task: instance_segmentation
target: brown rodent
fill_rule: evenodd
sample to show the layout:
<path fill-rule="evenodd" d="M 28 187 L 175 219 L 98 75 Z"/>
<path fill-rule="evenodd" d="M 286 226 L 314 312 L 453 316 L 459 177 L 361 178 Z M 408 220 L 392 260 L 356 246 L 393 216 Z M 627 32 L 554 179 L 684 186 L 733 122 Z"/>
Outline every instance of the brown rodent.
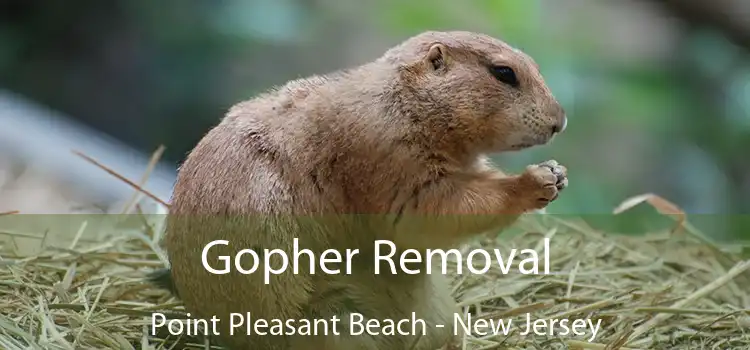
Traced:
<path fill-rule="evenodd" d="M 451 296 L 447 277 L 439 273 L 410 275 L 374 274 L 372 260 L 375 239 L 391 240 L 400 250 L 456 247 L 469 238 L 489 231 L 498 232 L 513 222 L 520 214 L 547 206 L 567 184 L 566 168 L 553 161 L 528 166 L 521 175 L 506 175 L 491 167 L 485 155 L 545 144 L 566 127 L 566 114 L 546 85 L 531 57 L 499 40 L 480 33 L 457 32 L 424 32 L 387 51 L 382 57 L 358 67 L 329 74 L 300 79 L 234 106 L 222 121 L 199 142 L 179 170 L 163 244 L 172 268 L 153 277 L 174 291 L 194 317 L 209 318 L 215 314 L 222 322 L 222 339 L 231 349 L 329 349 L 342 350 L 363 349 L 404 350 L 409 349 L 428 350 L 440 348 L 453 339 L 451 323 L 455 312 L 460 312 Z M 431 324 L 445 324 L 444 328 L 429 328 L 426 336 L 346 336 L 316 336 L 228 335 L 228 314 L 250 312 L 255 319 L 327 318 L 356 312 L 375 320 L 409 318 L 412 311 Z M 295 275 L 290 267 L 265 285 L 262 273 L 212 275 L 201 264 L 201 251 L 211 240 L 229 240 L 229 246 L 214 246 L 208 260 L 215 262 L 219 255 L 234 256 L 240 249 L 281 249 L 291 253 L 294 238 L 299 238 L 299 245 L 318 254 L 327 249 L 360 249 L 360 260 L 354 261 L 352 274 L 305 273 L 306 265 Z"/>

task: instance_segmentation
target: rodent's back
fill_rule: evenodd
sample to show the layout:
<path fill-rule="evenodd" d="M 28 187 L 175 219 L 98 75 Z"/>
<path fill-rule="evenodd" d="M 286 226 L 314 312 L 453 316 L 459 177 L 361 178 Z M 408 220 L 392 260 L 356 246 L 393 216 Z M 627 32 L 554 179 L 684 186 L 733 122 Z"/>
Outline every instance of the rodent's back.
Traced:
<path fill-rule="evenodd" d="M 424 171 L 411 146 L 402 144 L 409 126 L 381 114 L 383 89 L 379 89 L 381 76 L 372 76 L 372 66 L 357 70 L 298 80 L 234 106 L 217 126 L 210 130 L 192 151 L 181 166 L 173 193 L 170 217 L 164 244 L 170 259 L 186 260 L 186 252 L 194 252 L 215 239 L 227 239 L 238 245 L 267 248 L 279 242 L 290 242 L 295 237 L 307 248 L 321 251 L 333 247 L 370 248 L 375 237 L 367 231 L 347 232 L 343 229 L 360 215 L 380 215 L 398 212 L 398 204 L 406 201 L 412 185 L 421 181 L 419 172 Z M 251 229 L 235 232 L 225 229 L 197 230 L 197 216 L 220 222 L 225 217 L 237 217 L 239 221 L 251 217 L 261 218 L 265 223 Z M 325 218 L 329 225 L 313 232 L 308 228 L 301 232 L 294 222 L 280 227 L 269 218 L 281 216 L 293 221 L 297 217 Z M 198 254 L 190 257 L 197 262 Z"/>
<path fill-rule="evenodd" d="M 378 192 L 391 191 L 395 183 L 414 175 L 404 176 L 414 164 L 410 162 L 411 152 L 406 146 L 398 144 L 407 127 L 382 115 L 373 120 L 373 111 L 382 107 L 378 101 L 369 103 L 362 101 L 370 91 L 363 92 L 353 88 L 343 88 L 345 77 L 317 77 L 298 80 L 253 99 L 234 106 L 223 120 L 205 135 L 181 166 L 170 213 L 235 214 L 286 214 L 386 213 L 390 209 Z"/>

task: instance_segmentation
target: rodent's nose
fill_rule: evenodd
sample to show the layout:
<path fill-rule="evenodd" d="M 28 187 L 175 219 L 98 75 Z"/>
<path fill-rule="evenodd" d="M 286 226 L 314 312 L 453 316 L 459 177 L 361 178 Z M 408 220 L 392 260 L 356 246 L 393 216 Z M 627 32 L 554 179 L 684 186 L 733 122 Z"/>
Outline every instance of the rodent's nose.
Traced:
<path fill-rule="evenodd" d="M 558 123 L 552 126 L 552 134 L 557 134 L 562 132 L 566 129 L 567 125 L 567 118 L 564 114 L 561 121 L 561 122 Z"/>

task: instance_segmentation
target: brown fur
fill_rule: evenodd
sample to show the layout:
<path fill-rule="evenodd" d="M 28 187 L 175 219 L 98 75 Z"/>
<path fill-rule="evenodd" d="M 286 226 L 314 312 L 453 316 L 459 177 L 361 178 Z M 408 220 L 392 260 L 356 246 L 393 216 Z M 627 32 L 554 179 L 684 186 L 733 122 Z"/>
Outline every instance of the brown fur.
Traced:
<path fill-rule="evenodd" d="M 548 89 L 532 58 L 493 37 L 469 32 L 426 32 L 405 41 L 374 61 L 349 70 L 297 80 L 232 107 L 224 119 L 201 140 L 182 165 L 174 191 L 164 245 L 170 261 L 175 290 L 193 316 L 226 320 L 230 312 L 251 312 L 255 318 L 300 318 L 340 316 L 356 311 L 375 319 L 403 319 L 415 311 L 425 320 L 444 323 L 447 327 L 430 329 L 414 349 L 436 349 L 451 340 L 451 321 L 456 308 L 445 275 L 373 275 L 373 240 L 390 239 L 401 249 L 449 248 L 483 232 L 502 230 L 524 212 L 545 207 L 568 184 L 564 168 L 553 161 L 530 166 L 521 175 L 506 175 L 488 165 L 486 154 L 521 149 L 549 142 L 555 129 L 564 129 L 565 113 Z M 261 273 L 212 275 L 200 263 L 201 249 L 212 240 L 229 239 L 230 247 L 216 247 L 208 261 L 216 261 L 216 254 L 231 255 L 244 248 L 278 248 L 290 251 L 293 237 L 300 238 L 300 246 L 319 253 L 326 249 L 361 249 L 352 275 L 298 274 L 287 273 L 275 276 L 267 286 Z M 415 337 L 280 337 L 239 335 L 222 339 L 235 349 L 300 350 L 409 349 Z M 521 85 L 516 88 L 500 82 L 488 71 L 487 64 L 502 64 L 514 68 Z"/>

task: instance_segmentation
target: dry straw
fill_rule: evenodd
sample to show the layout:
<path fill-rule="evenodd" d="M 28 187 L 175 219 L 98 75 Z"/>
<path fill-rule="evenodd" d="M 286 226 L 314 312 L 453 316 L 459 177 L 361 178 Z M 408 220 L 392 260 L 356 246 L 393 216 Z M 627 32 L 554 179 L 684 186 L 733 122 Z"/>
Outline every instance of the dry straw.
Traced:
<path fill-rule="evenodd" d="M 466 336 L 457 348 L 465 349 L 750 349 L 750 263 L 710 243 L 692 226 L 679 208 L 656 196 L 646 195 L 627 200 L 615 213 L 623 212 L 643 202 L 676 219 L 676 230 L 649 233 L 639 237 L 619 236 L 598 232 L 579 220 L 563 220 L 552 217 L 522 221 L 523 234 L 473 242 L 464 249 L 483 248 L 507 251 L 513 248 L 539 249 L 544 238 L 551 238 L 550 261 L 553 273 L 549 275 L 502 274 L 497 270 L 481 275 L 455 276 L 454 295 L 466 312 L 487 320 L 512 319 L 518 324 L 524 324 L 527 313 L 535 319 L 585 318 L 602 324 L 596 339 L 589 341 L 590 336 L 522 336 L 518 327 L 508 335 Z M 145 274 L 164 265 L 154 247 L 159 230 L 147 230 L 137 233 L 116 232 L 99 242 L 85 245 L 77 239 L 66 248 L 49 247 L 41 255 L 27 257 L 4 254 L 0 265 L 0 349 L 198 349 L 219 348 L 200 338 L 151 335 L 148 326 L 154 311 L 162 312 L 173 318 L 183 318 L 184 312 L 179 301 L 144 281 Z M 141 185 L 127 182 L 138 190 Z"/>

